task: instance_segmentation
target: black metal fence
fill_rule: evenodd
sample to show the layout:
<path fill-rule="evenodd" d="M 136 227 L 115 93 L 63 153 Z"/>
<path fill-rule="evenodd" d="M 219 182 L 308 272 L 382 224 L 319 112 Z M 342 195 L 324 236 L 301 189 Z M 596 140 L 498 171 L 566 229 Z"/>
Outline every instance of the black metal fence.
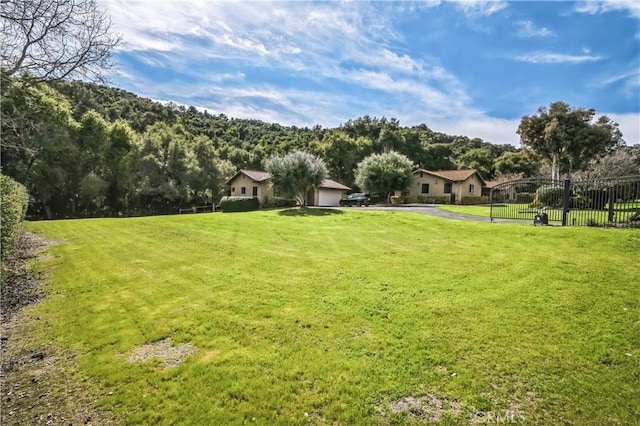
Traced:
<path fill-rule="evenodd" d="M 491 208 L 490 213 L 491 219 L 504 219 L 543 222 L 565 226 L 570 225 L 603 226 L 640 226 L 640 176 L 601 179 L 579 180 L 524 179 L 506 182 L 491 188 L 490 199 Z"/>

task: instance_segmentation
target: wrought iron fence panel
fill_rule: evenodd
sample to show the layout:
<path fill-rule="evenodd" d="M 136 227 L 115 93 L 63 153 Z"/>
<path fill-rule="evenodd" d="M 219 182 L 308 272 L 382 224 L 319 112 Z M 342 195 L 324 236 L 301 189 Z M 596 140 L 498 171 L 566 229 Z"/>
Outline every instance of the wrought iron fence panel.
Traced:
<path fill-rule="evenodd" d="M 490 219 L 505 219 L 542 222 L 552 224 L 599 226 L 640 226 L 640 176 L 579 180 L 523 179 L 506 182 L 492 187 L 490 194 Z"/>

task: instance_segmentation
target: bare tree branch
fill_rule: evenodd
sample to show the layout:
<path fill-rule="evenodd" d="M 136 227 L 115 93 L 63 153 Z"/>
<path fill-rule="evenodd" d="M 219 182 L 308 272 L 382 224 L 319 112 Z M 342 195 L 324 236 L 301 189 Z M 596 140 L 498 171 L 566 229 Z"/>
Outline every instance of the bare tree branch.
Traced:
<path fill-rule="evenodd" d="M 121 37 L 111 33 L 111 19 L 105 12 L 99 9 L 95 0 L 0 0 L 1 37 L 0 46 L 0 65 L 4 75 L 8 77 L 28 74 L 37 79 L 44 80 L 57 80 L 73 77 L 82 77 L 86 79 L 102 81 L 105 73 L 111 68 L 111 51 L 121 42 Z"/>

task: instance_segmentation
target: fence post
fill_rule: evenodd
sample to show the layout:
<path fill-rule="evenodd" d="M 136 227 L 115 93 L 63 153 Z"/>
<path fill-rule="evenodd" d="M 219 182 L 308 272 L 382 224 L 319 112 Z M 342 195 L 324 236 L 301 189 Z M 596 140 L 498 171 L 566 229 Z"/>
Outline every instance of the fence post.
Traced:
<path fill-rule="evenodd" d="M 490 205 L 490 222 L 493 222 L 493 189 L 490 189 L 489 201 Z"/>
<path fill-rule="evenodd" d="M 562 218 L 562 226 L 567 226 L 568 220 L 568 216 L 570 201 L 570 180 L 565 178 L 564 183 L 563 199 Z"/>
<path fill-rule="evenodd" d="M 615 213 L 614 209 L 615 205 L 615 193 L 614 188 L 615 187 L 611 186 L 608 189 L 608 225 L 613 225 L 614 223 L 614 219 Z"/>

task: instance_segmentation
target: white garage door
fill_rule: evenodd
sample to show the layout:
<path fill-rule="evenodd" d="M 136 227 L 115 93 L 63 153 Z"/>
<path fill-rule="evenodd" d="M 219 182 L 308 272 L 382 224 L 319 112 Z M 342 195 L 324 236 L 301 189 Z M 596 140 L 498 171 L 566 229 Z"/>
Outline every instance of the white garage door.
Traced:
<path fill-rule="evenodd" d="M 338 190 L 319 189 L 318 200 L 318 206 L 339 206 L 340 199 L 342 198 L 342 191 Z"/>

